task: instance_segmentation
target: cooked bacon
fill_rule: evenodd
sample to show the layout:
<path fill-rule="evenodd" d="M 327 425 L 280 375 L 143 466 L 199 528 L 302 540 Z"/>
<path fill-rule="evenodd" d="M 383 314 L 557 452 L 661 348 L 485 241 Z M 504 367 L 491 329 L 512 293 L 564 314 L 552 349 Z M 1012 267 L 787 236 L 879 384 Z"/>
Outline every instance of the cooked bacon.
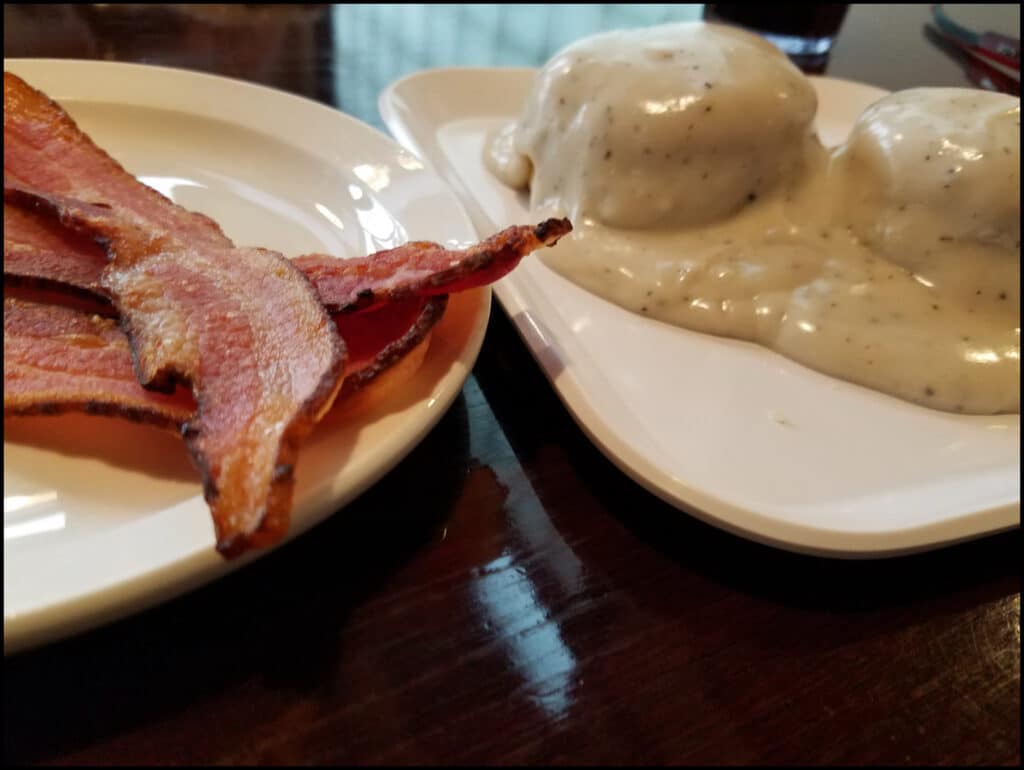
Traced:
<path fill-rule="evenodd" d="M 62 226 L 55 219 L 4 201 L 4 276 L 12 282 L 56 290 L 68 290 L 78 295 L 87 294 L 107 302 L 99 287 L 100 274 L 108 261 L 104 250 L 91 239 Z"/>
<path fill-rule="evenodd" d="M 121 417 L 179 431 L 194 413 L 197 406 L 188 388 L 179 387 L 170 395 L 142 388 L 136 378 L 128 339 L 115 320 L 63 306 L 37 302 L 19 297 L 4 297 L 5 354 L 4 411 L 7 415 L 49 414 L 79 412 Z M 371 383 L 424 340 L 443 314 L 448 297 L 444 295 L 427 299 L 416 298 L 394 303 L 368 313 L 335 317 L 340 331 L 353 341 L 345 368 L 345 380 L 339 400 Z"/>
<path fill-rule="evenodd" d="M 299 256 L 292 261 L 314 282 L 322 303 L 332 311 L 352 312 L 411 297 L 453 293 L 495 282 L 515 267 L 524 256 L 539 248 L 552 245 L 572 229 L 568 219 L 550 219 L 538 225 L 510 227 L 479 243 L 462 250 L 447 249 L 432 242 L 413 242 L 362 258 L 340 259 L 323 255 Z"/>
<path fill-rule="evenodd" d="M 105 204 L 122 217 L 144 230 L 173 231 L 193 244 L 232 245 L 215 221 L 205 216 L 177 206 L 156 191 L 142 184 L 89 138 L 60 106 L 13 74 L 4 72 L 4 151 L 5 187 L 13 186 Z"/>
<path fill-rule="evenodd" d="M 349 354 L 345 377 L 340 398 L 362 389 L 422 342 L 426 336 L 443 315 L 447 304 L 447 294 L 428 298 L 415 297 L 387 304 L 366 313 L 336 314 L 334 318 L 339 333 L 346 342 Z"/>
<path fill-rule="evenodd" d="M 54 304 L 91 315 L 96 315 L 116 321 L 117 317 L 116 311 L 108 301 L 99 298 L 99 295 L 77 294 L 64 288 L 51 289 L 44 283 L 21 282 L 13 280 L 6 280 L 4 284 L 4 297 L 12 297 L 40 304 Z"/>
<path fill-rule="evenodd" d="M 447 249 L 435 243 L 415 242 L 360 258 L 344 259 L 316 254 L 297 257 L 292 261 L 312 282 L 322 303 L 332 312 L 359 312 L 412 297 L 454 293 L 493 283 L 514 268 L 524 256 L 541 247 L 552 245 L 572 228 L 567 220 L 550 219 L 536 226 L 512 226 L 479 243 L 462 250 Z M 84 291 L 101 292 L 99 275 L 106 261 L 71 249 L 66 252 L 66 266 L 45 256 L 34 264 L 27 249 L 15 259 L 9 259 L 5 242 L 5 275 L 15 278 L 45 278 Z M 58 208 L 44 197 L 11 187 L 5 190 L 5 224 L 8 209 L 26 210 L 23 216 L 59 232 L 63 225 L 57 224 Z M 111 213 L 99 211 L 105 219 L 115 219 Z M 83 219 L 78 226 L 88 227 Z"/>
<path fill-rule="evenodd" d="M 258 249 L 225 250 L 181 248 L 137 257 L 130 266 L 107 268 L 103 285 L 111 292 L 133 346 L 137 373 L 144 384 L 164 382 L 170 374 L 192 384 L 199 409 L 185 430 L 186 441 L 204 476 L 204 489 L 216 523 L 218 547 L 227 554 L 247 546 L 274 542 L 286 533 L 293 486 L 293 468 L 299 443 L 334 400 L 343 370 L 344 348 L 331 321 L 302 275 L 277 253 Z"/>
<path fill-rule="evenodd" d="M 135 377 L 128 340 L 115 321 L 68 308 L 4 297 L 4 414 L 51 414 L 74 411 L 117 416 L 176 430 L 194 413 L 195 405 L 190 392 L 180 388 L 170 395 L 152 392 L 141 387 Z"/>
<path fill-rule="evenodd" d="M 276 541 L 287 532 L 298 444 L 331 404 L 341 384 L 345 348 L 308 280 L 282 255 L 262 249 L 235 249 L 211 219 L 186 211 L 136 180 L 87 138 L 59 106 L 17 78 L 5 72 L 5 188 L 18 187 L 35 194 L 67 225 L 105 239 L 111 258 L 99 284 L 111 297 L 130 340 L 139 382 L 148 387 L 163 386 L 178 378 L 191 384 L 198 408 L 184 429 L 187 445 L 204 478 L 204 493 L 214 519 L 218 549 L 227 556 Z"/>

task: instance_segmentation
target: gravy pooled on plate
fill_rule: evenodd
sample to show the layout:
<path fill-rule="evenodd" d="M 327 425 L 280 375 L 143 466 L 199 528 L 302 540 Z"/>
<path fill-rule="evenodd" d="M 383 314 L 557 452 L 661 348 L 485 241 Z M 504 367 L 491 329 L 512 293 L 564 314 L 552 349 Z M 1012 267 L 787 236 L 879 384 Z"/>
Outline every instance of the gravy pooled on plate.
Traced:
<path fill-rule="evenodd" d="M 812 130 L 817 101 L 812 84 L 779 51 L 759 37 L 728 27 L 697 23 L 612 32 L 581 40 L 558 53 L 539 74 L 519 118 L 490 140 L 486 160 L 493 172 L 511 187 L 530 187 L 531 207 L 542 215 L 570 216 L 577 229 L 543 257 L 545 263 L 579 285 L 630 310 L 686 328 L 753 341 L 825 373 L 936 409 L 979 414 L 1019 412 L 1019 98 L 968 89 L 918 89 L 895 93 L 863 112 L 846 144 L 829 152 Z"/>

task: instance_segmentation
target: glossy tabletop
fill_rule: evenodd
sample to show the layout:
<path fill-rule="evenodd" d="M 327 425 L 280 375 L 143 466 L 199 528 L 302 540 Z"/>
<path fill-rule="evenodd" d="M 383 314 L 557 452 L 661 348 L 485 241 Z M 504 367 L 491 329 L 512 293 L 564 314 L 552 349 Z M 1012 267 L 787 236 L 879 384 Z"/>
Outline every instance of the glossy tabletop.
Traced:
<path fill-rule="evenodd" d="M 677 512 L 626 478 L 594 447 L 568 414 L 497 303 L 479 359 L 460 396 L 436 428 L 392 473 L 343 511 L 280 550 L 211 585 L 91 633 L 4 659 L 5 761 L 13 763 L 764 764 L 1020 764 L 1020 531 L 915 556 L 876 561 L 838 561 L 795 555 L 742 540 Z M 397 77 L 423 68 L 460 65 L 537 66 L 568 40 L 604 29 L 700 16 L 700 6 L 46 6 L 4 6 L 5 56 L 92 58 L 152 63 L 225 74 L 312 97 L 380 128 L 376 95 Z M 927 6 L 853 6 L 844 23 L 826 73 L 891 89 L 923 85 L 973 85 L 965 65 L 938 48 L 925 33 Z M 979 7 L 978 26 L 1008 11 Z"/>

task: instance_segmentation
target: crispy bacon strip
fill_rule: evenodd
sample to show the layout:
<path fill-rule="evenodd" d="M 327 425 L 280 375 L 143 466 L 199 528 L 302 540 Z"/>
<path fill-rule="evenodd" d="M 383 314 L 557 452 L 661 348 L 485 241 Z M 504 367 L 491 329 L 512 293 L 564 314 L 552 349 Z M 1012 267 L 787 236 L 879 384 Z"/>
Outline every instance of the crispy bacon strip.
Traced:
<path fill-rule="evenodd" d="M 115 321 L 68 308 L 4 297 L 4 414 L 51 414 L 74 411 L 117 416 L 176 430 L 194 413 L 195 404 L 190 392 L 180 388 L 171 394 L 156 393 L 142 388 L 135 377 L 128 340 Z"/>
<path fill-rule="evenodd" d="M 435 243 L 415 242 L 360 258 L 343 259 L 322 255 L 297 256 L 293 261 L 313 282 L 323 304 L 332 311 L 348 312 L 367 309 L 412 296 L 428 296 L 453 293 L 495 282 L 515 267 L 524 256 L 539 248 L 552 245 L 572 229 L 568 219 L 550 219 L 538 225 L 510 227 L 479 243 L 463 250 L 452 250 Z"/>
<path fill-rule="evenodd" d="M 337 314 L 334 317 L 339 333 L 348 345 L 349 360 L 340 398 L 364 387 L 394 365 L 421 342 L 443 315 L 447 304 L 447 294 L 429 298 L 415 297 L 390 303 L 372 311 L 363 313 Z"/>
<path fill-rule="evenodd" d="M 4 208 L 4 277 L 13 283 L 57 290 L 69 290 L 78 295 L 87 295 L 108 301 L 99 288 L 100 275 L 108 261 L 104 250 L 91 239 L 62 226 L 54 219 L 5 201 Z"/>
<path fill-rule="evenodd" d="M 12 297 L 4 298 L 4 415 L 54 414 L 73 411 L 120 417 L 179 431 L 195 413 L 196 405 L 189 389 L 179 387 L 171 395 L 141 388 L 135 376 L 129 341 L 115 320 L 71 308 Z M 346 376 L 340 399 L 368 385 L 424 340 L 442 315 L 448 298 L 444 295 L 427 299 L 417 298 L 392 304 L 370 313 L 338 316 L 339 330 L 354 340 L 345 370 Z"/>
<path fill-rule="evenodd" d="M 360 258 L 344 259 L 322 255 L 304 255 L 292 260 L 313 284 L 322 303 L 332 312 L 364 311 L 415 296 L 434 296 L 462 291 L 493 283 L 513 269 L 522 258 L 538 248 L 552 245 L 572 228 L 567 220 L 550 219 L 536 226 L 512 226 L 479 243 L 462 250 L 447 249 L 435 243 L 415 242 Z M 99 275 L 105 264 L 105 258 L 74 248 L 76 233 L 66 236 L 72 242 L 64 252 L 65 264 L 49 256 L 54 249 L 47 243 L 41 243 L 41 258 L 34 263 L 27 247 L 12 256 L 5 236 L 5 275 L 17 280 L 44 279 L 85 292 L 101 292 Z M 26 229 L 34 222 L 60 233 L 62 226 L 55 223 L 57 212 L 42 198 L 12 187 L 5 190 L 5 229 L 9 210 L 22 216 Z M 22 235 L 22 240 L 31 241 L 32 231 Z"/>
<path fill-rule="evenodd" d="M 105 239 L 111 259 L 99 282 L 112 299 L 131 343 L 137 377 L 144 386 L 157 387 L 181 378 L 192 386 L 198 409 L 184 431 L 189 450 L 204 479 L 204 492 L 213 516 L 219 550 L 228 556 L 279 540 L 287 529 L 294 483 L 293 469 L 299 443 L 331 404 L 341 384 L 345 350 L 333 324 L 304 275 L 280 254 L 261 249 L 235 249 L 212 220 L 185 210 L 139 182 L 88 139 L 58 105 L 17 78 L 5 72 L 5 187 L 20 187 L 40 195 L 65 224 Z"/>
<path fill-rule="evenodd" d="M 156 191 L 142 184 L 89 138 L 58 104 L 11 73 L 4 72 L 4 151 L 5 185 L 38 190 L 48 194 L 74 197 L 84 201 L 101 202 L 111 207 L 112 211 L 142 230 L 174 231 L 194 245 L 207 244 L 225 247 L 232 245 L 215 221 L 205 216 L 179 207 Z"/>

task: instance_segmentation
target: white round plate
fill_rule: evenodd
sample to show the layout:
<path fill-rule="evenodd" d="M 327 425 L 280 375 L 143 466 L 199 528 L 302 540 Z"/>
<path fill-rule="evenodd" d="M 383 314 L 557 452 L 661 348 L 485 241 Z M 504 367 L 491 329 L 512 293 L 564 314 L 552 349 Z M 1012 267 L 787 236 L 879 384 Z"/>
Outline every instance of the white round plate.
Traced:
<path fill-rule="evenodd" d="M 343 256 L 360 255 L 415 239 L 464 244 L 478 237 L 460 205 L 439 177 L 381 133 L 337 111 L 293 95 L 229 79 L 164 68 L 101 62 L 5 59 L 5 67 L 61 103 L 95 141 L 141 179 L 185 206 L 213 217 L 237 244 L 267 246 L 290 256 L 316 251 Z M 114 419 L 73 416 L 4 419 L 4 651 L 9 653 L 92 627 L 164 600 L 258 558 L 262 551 L 228 563 L 215 553 L 212 521 L 182 443 L 176 436 Z M 410 381 L 377 406 L 350 416 L 332 412 L 303 446 L 298 465 L 291 537 L 337 511 L 391 469 L 426 435 L 459 393 L 480 349 L 490 306 L 489 290 L 455 296 L 433 335 L 424 364 Z"/>
<path fill-rule="evenodd" d="M 936 412 L 820 374 L 759 346 L 682 329 L 630 313 L 579 288 L 535 259 L 495 285 L 495 292 L 550 381 L 582 429 L 618 467 L 656 495 L 713 525 L 786 549 L 836 557 L 892 556 L 935 547 L 1020 526 L 1020 415 L 977 417 Z M 535 74 L 535 69 L 455 69 L 419 72 L 395 82 L 380 95 L 379 105 L 385 124 L 402 145 L 419 154 L 452 185 L 479 230 L 493 229 L 528 217 L 524 197 L 504 187 L 485 169 L 482 159 L 486 134 L 514 119 Z M 871 86 L 831 78 L 811 78 L 819 95 L 818 132 L 825 144 L 840 144 L 863 109 L 887 93 Z"/>

